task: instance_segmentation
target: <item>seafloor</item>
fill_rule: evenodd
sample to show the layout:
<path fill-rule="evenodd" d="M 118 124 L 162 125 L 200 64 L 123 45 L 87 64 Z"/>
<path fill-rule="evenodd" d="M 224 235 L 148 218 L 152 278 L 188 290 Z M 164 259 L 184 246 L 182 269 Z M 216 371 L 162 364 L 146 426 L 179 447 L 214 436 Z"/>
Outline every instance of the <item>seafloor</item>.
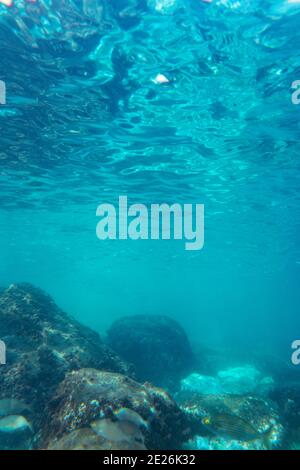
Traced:
<path fill-rule="evenodd" d="M 300 445 L 300 387 L 293 379 L 293 373 L 283 382 L 281 368 L 270 358 L 260 370 L 258 361 L 254 364 L 232 362 L 232 366 L 218 369 L 220 351 L 211 351 L 200 346 L 192 347 L 185 333 L 179 324 L 166 316 L 152 316 L 142 315 L 122 318 L 112 325 L 104 339 L 62 311 L 45 292 L 29 284 L 16 284 L 0 290 L 0 330 L 7 349 L 7 364 L 0 367 L 0 449 L 7 449 L 254 449 L 297 449 Z M 213 432 L 203 424 L 203 417 L 225 416 L 223 433 Z M 226 433 L 226 419 L 228 415 L 236 419 L 240 439 L 234 439 L 231 432 Z M 246 433 L 249 426 L 257 432 L 254 438 Z"/>

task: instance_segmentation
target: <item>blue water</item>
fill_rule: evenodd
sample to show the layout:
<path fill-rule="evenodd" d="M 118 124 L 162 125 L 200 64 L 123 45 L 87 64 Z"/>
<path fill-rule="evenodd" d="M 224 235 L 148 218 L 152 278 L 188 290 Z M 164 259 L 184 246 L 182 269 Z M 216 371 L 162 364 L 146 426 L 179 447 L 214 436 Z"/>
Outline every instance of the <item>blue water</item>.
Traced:
<path fill-rule="evenodd" d="M 0 225 L 0 285 L 27 281 L 47 291 L 64 310 L 103 334 L 116 318 L 134 314 L 166 314 L 179 321 L 193 343 L 236 351 L 236 357 L 246 350 L 271 355 L 290 369 L 291 342 L 299 337 L 300 283 L 300 152 L 299 137 L 300 107 L 291 103 L 291 83 L 300 78 L 300 4 L 291 4 L 286 0 L 217 0 L 207 3 L 200 0 L 47 0 L 30 3 L 19 0 L 11 9 L 0 4 L 0 77 L 7 85 L 7 104 L 0 107 L 0 172 L 1 190 Z M 96 236 L 96 207 L 103 202 L 117 203 L 119 195 L 127 195 L 130 203 L 200 203 L 205 205 L 205 245 L 202 251 L 186 251 L 182 241 L 99 241 Z M 158 73 L 169 79 L 167 84 L 154 83 Z"/>

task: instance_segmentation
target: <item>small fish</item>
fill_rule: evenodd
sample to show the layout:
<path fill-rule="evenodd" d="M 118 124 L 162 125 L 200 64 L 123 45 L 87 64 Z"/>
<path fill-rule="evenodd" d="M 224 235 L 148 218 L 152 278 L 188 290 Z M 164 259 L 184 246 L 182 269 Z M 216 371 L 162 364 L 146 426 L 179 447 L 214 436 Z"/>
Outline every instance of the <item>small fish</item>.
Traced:
<path fill-rule="evenodd" d="M 29 411 L 31 410 L 29 406 L 20 400 L 11 398 L 7 398 L 5 399 L 0 399 L 0 417 L 2 417 L 10 415 L 17 415 L 21 414 L 25 411 Z"/>
<path fill-rule="evenodd" d="M 133 424 L 138 428 L 148 428 L 148 423 L 136 412 L 135 411 L 125 407 L 124 407 L 114 412 L 114 416 L 120 421 L 124 421 L 129 422 Z"/>
<path fill-rule="evenodd" d="M 10 434 L 25 433 L 33 433 L 32 428 L 30 424 L 26 419 L 25 417 L 18 415 L 11 415 L 0 419 L 0 433 Z"/>
<path fill-rule="evenodd" d="M 250 441 L 258 439 L 262 439 L 267 447 L 269 447 L 268 439 L 270 434 L 272 430 L 272 426 L 265 432 L 262 433 L 258 431 L 249 423 L 243 419 L 235 415 L 228 414 L 224 413 L 225 414 L 217 414 L 210 416 L 205 416 L 202 420 L 202 424 L 210 431 L 214 434 L 227 438 L 242 441 Z"/>
<path fill-rule="evenodd" d="M 132 423 L 127 421 L 112 421 L 109 419 L 101 419 L 95 421 L 91 423 L 91 428 L 97 435 L 102 437 L 110 441 L 116 442 L 123 441 L 132 443 L 133 441 L 143 443 L 144 439 L 140 429 Z"/>
<path fill-rule="evenodd" d="M 124 435 L 124 432 L 119 428 L 118 423 L 114 422 L 109 419 L 101 419 L 95 421 L 91 423 L 91 427 L 92 429 L 97 435 L 102 437 L 108 440 L 116 442 L 121 441 L 127 441 L 129 440 L 129 436 Z"/>

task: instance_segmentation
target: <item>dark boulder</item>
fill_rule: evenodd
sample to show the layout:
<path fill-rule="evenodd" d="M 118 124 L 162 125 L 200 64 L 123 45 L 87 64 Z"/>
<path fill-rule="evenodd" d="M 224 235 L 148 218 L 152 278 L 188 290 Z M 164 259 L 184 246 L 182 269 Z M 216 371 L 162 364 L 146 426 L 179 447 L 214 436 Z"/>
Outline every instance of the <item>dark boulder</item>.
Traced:
<path fill-rule="evenodd" d="M 156 385 L 171 388 L 175 386 L 181 378 L 187 375 L 192 369 L 194 365 L 194 357 L 187 337 L 183 329 L 177 322 L 166 316 L 154 315 L 137 315 L 119 319 L 112 325 L 107 334 L 108 345 L 119 354 L 123 358 L 134 366 L 138 381 L 151 381 Z"/>

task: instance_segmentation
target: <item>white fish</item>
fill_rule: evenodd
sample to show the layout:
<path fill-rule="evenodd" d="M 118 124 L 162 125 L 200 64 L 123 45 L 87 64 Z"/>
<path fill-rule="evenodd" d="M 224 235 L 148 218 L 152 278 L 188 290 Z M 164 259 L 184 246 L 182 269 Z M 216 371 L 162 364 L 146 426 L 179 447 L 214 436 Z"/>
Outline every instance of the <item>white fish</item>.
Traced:
<path fill-rule="evenodd" d="M 164 75 L 159 73 L 152 81 L 156 84 L 165 84 L 170 82 L 170 80 Z"/>
<path fill-rule="evenodd" d="M 138 428 L 148 428 L 148 425 L 146 421 L 136 412 L 135 411 L 125 407 L 124 407 L 114 412 L 114 416 L 119 419 L 118 420 L 132 423 Z"/>
<path fill-rule="evenodd" d="M 119 441 L 127 442 L 131 442 L 135 441 L 143 443 L 144 438 L 139 428 L 134 424 L 127 421 L 122 422 L 118 421 L 113 421 L 109 419 L 101 419 L 95 421 L 91 423 L 91 428 L 97 435 L 102 437 L 110 441 L 115 442 L 121 442 Z"/>
<path fill-rule="evenodd" d="M 20 415 L 11 415 L 0 419 L 0 433 L 12 434 L 17 433 L 28 433 L 26 432 L 32 433 L 32 428 L 30 424 L 25 417 L 24 417 Z"/>

